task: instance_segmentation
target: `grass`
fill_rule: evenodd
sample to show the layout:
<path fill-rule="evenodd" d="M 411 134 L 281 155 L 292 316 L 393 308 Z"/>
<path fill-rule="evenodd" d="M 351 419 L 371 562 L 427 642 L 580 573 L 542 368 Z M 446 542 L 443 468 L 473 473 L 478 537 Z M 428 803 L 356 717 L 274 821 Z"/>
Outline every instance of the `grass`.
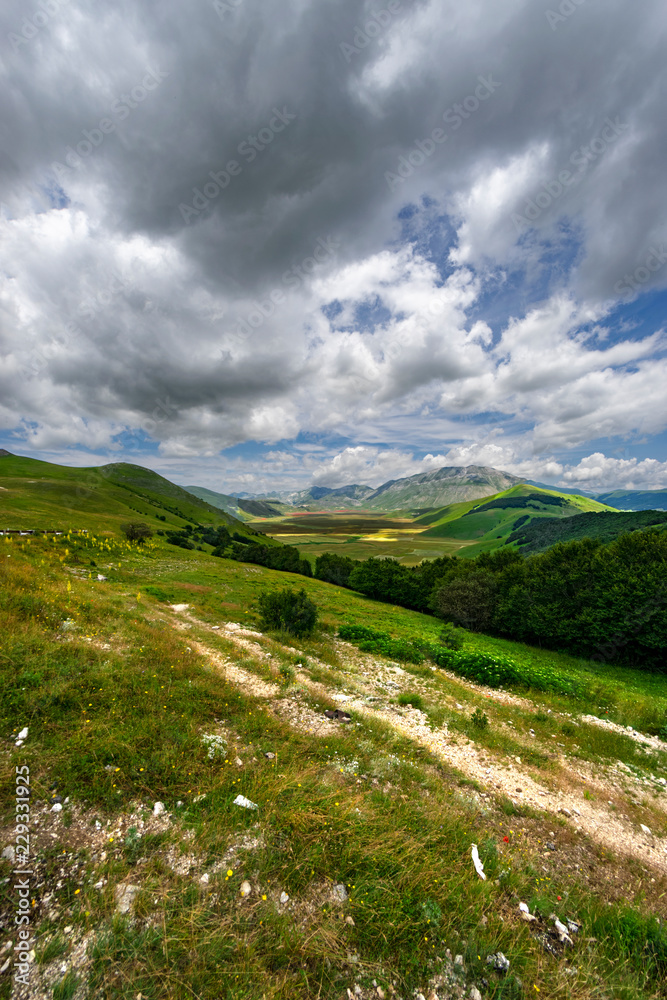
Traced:
<path fill-rule="evenodd" d="M 0 764 L 4 830 L 11 829 L 14 766 L 28 763 L 35 803 L 49 801 L 54 792 L 70 797 L 73 825 L 55 827 L 56 839 L 39 840 L 37 934 L 40 968 L 57 967 L 71 945 L 61 936 L 64 924 L 93 935 L 86 975 L 90 995 L 117 998 L 199 997 L 338 998 L 357 982 L 370 991 L 373 981 L 406 997 L 425 988 L 449 950 L 464 955 L 468 984 L 488 979 L 485 997 L 520 996 L 515 980 L 489 973 L 485 956 L 501 949 L 528 991 L 555 998 L 612 996 L 632 1000 L 664 994 L 667 960 L 664 930 L 653 919 L 658 902 L 627 890 L 625 902 L 609 902 L 606 890 L 575 869 L 546 879 L 541 873 L 538 841 L 547 838 L 541 819 L 478 805 L 453 770 L 379 720 L 341 728 L 323 739 L 291 727 L 265 703 L 227 682 L 195 648 L 201 629 L 177 630 L 164 613 L 165 600 L 190 604 L 196 617 L 216 625 L 225 619 L 253 625 L 257 596 L 264 587 L 286 583 L 285 575 L 162 546 L 116 551 L 109 540 L 92 548 L 73 535 L 55 542 L 23 539 L 4 543 L 0 561 L 0 609 L 5 623 L 0 640 L 1 730 L 7 737 L 27 724 L 30 737 L 21 749 L 9 744 Z M 332 637 L 339 624 L 356 622 L 406 638 L 418 633 L 437 642 L 439 622 L 299 576 L 298 582 L 319 605 L 326 628 L 308 641 L 288 639 L 294 650 L 283 662 L 287 676 L 297 663 L 322 680 L 349 678 Z M 570 958 L 579 971 L 571 982 L 517 916 L 517 900 L 581 920 L 583 930 Z M 459 717 L 441 706 L 459 690 L 446 675 L 415 667 L 414 691 L 399 696 L 399 702 Z M 610 677 L 619 712 L 652 689 L 630 671 Z M 461 730 L 483 745 L 521 746 L 496 720 L 480 729 L 466 716 Z M 556 696 L 543 696 L 540 714 L 502 709 L 518 728 L 549 727 Z M 115 912 L 115 886 L 132 881 L 140 887 L 133 921 Z M 174 819 L 159 833 L 141 830 L 156 800 L 164 802 Z M 53 996 L 72 997 L 78 986 L 72 973 L 55 977 Z M 470 841 L 478 843 L 489 879 L 477 880 L 470 864 Z M 0 886 L 2 912 L 9 921 L 14 904 L 7 884 Z M 183 875 L 167 859 L 194 856 L 193 871 Z M 261 640 L 261 648 L 284 656 L 282 636 Z M 550 661 L 554 655 L 517 647 L 513 656 Z M 102 825 L 105 855 L 90 843 L 96 818 Z M 598 747 L 604 754 L 629 751 L 622 737 Z M 206 642 L 230 656 L 229 642 L 207 631 Z M 233 806 L 239 792 L 260 806 L 256 812 Z M 476 635 L 467 641 L 492 651 L 496 641 Z M 91 557 L 109 580 L 87 577 Z M 213 756 L 203 735 L 224 736 Z M 331 887 L 343 883 L 348 899 L 335 902 Z M 579 661 L 561 657 L 558 668 L 573 670 Z M 244 901 L 238 891 L 246 878 L 253 889 Z M 529 825 L 530 834 L 519 835 L 517 820 Z M 580 739 L 580 726 L 560 741 Z M 56 921 L 45 916 L 53 904 L 59 909 Z M 291 905 L 280 905 L 280 892 L 288 893 Z M 480 696 L 479 714 L 492 713 Z M 10 870 L 3 860 L 0 883 Z M 268 669 L 255 657 L 259 675 Z"/>

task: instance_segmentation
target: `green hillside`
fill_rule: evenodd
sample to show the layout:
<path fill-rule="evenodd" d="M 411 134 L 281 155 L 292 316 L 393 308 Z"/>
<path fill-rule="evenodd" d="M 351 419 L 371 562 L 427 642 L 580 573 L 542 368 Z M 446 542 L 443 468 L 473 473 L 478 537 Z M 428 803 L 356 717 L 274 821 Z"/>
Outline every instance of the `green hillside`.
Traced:
<path fill-rule="evenodd" d="M 603 512 L 610 509 L 597 501 L 586 497 L 559 493 L 524 484 L 520 484 L 484 500 L 450 505 L 442 510 L 427 514 L 414 523 L 431 525 L 419 537 L 426 538 L 448 538 L 476 543 L 467 547 L 461 554 L 469 558 L 498 547 L 508 541 L 513 532 L 535 520 L 544 518 L 559 519 L 569 518 L 585 513 Z"/>
<path fill-rule="evenodd" d="M 558 542 L 566 542 L 575 539 L 592 538 L 604 542 L 612 541 L 622 533 L 658 526 L 664 529 L 667 525 L 667 512 L 648 510 L 644 511 L 583 513 L 566 519 L 556 517 L 544 518 L 537 518 L 520 527 L 509 536 L 508 543 L 517 545 L 523 554 L 544 551 Z"/>
<path fill-rule="evenodd" d="M 217 526 L 224 525 L 248 537 L 255 534 L 238 520 L 194 496 L 151 470 L 127 463 L 118 463 L 99 467 L 73 468 L 4 453 L 0 458 L 0 529 L 56 529 L 85 528 L 98 531 L 102 515 L 107 528 L 117 530 L 122 522 L 143 519 L 157 529 L 163 521 L 165 526 L 180 527 L 188 523 Z"/>
<path fill-rule="evenodd" d="M 650 491 L 618 490 L 598 495 L 597 500 L 613 508 L 624 510 L 667 510 L 667 489 Z"/>

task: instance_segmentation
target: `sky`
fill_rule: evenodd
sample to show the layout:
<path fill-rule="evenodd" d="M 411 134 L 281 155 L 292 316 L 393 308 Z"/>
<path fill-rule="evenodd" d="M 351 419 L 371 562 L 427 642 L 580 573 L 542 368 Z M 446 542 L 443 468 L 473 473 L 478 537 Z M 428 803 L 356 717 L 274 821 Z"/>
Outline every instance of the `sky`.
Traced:
<path fill-rule="evenodd" d="M 281 0 L 200 0 L 187 4 L 172 0 L 4 0 L 0 19 L 0 448 L 76 467 L 126 461 L 150 467 L 176 482 L 231 493 L 379 483 L 448 465 L 487 465 L 538 481 L 594 491 L 667 487 L 667 223 L 666 8 L 663 0 L 465 0 Z"/>

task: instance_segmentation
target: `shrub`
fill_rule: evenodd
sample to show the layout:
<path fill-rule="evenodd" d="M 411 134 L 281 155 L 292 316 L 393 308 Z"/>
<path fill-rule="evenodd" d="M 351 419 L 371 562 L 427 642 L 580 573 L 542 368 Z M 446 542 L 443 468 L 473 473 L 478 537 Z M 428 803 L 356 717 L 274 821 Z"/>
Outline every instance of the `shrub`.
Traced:
<path fill-rule="evenodd" d="M 420 694 L 416 693 L 405 692 L 400 694 L 397 700 L 399 705 L 411 705 L 414 709 L 424 710 L 424 705 L 423 700 Z"/>
<path fill-rule="evenodd" d="M 143 522 L 129 522 L 121 525 L 121 529 L 129 541 L 134 542 L 141 546 L 147 539 L 152 537 L 153 533 L 150 527 Z"/>
<path fill-rule="evenodd" d="M 488 716 L 478 707 L 471 715 L 471 722 L 474 727 L 480 729 L 486 729 L 489 724 Z"/>
<path fill-rule="evenodd" d="M 446 623 L 441 630 L 438 636 L 439 642 L 448 649 L 459 650 L 463 647 L 463 634 L 451 623 Z"/>
<path fill-rule="evenodd" d="M 307 596 L 305 590 L 286 589 L 281 591 L 264 592 L 259 598 L 259 607 L 261 615 L 261 627 L 266 630 L 283 630 L 295 636 L 302 636 L 312 633 L 318 618 L 318 611 L 316 605 Z"/>

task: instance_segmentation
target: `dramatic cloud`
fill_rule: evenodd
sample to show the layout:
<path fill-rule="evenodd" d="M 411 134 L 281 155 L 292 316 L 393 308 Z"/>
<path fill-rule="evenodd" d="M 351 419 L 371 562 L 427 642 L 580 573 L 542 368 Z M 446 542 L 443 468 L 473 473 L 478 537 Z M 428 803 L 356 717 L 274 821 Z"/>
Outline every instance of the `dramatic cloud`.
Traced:
<path fill-rule="evenodd" d="M 32 7 L 10 0 L 0 12 L 3 153 L 0 158 L 2 269 L 0 273 L 0 446 L 72 463 L 125 459 L 149 465 L 182 481 L 251 492 L 315 483 L 378 482 L 448 464 L 487 464 L 553 482 L 667 485 L 664 306 L 667 281 L 667 134 L 662 87 L 667 14 L 659 0 L 645 0 L 640 9 L 618 0 L 538 7 L 527 0 L 429 0 L 388 2 L 288 0 L 274 9 L 254 0 L 183 4 L 125 0 L 101 8 L 88 0 L 47 0 Z M 613 459 L 620 445 L 633 453 Z"/>

